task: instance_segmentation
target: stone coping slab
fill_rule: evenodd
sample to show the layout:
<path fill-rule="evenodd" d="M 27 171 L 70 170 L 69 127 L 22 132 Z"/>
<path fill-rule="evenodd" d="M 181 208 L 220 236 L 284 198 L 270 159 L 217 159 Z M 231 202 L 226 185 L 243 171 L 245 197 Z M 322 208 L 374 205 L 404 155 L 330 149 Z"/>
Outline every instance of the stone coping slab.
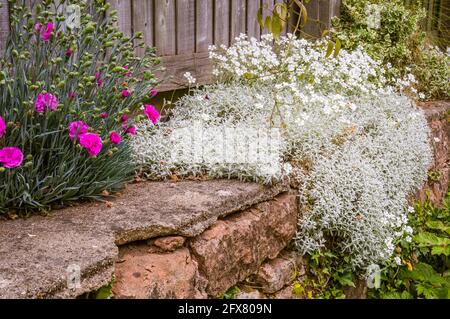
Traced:
<path fill-rule="evenodd" d="M 128 185 L 121 196 L 107 203 L 88 203 L 55 211 L 49 216 L 33 216 L 29 218 L 10 221 L 0 221 L 0 298 L 66 298 L 75 297 L 98 288 L 111 281 L 118 252 L 118 246 L 135 241 L 174 234 L 190 237 L 196 236 L 215 223 L 219 218 L 272 198 L 281 193 L 288 191 L 288 184 L 282 183 L 269 187 L 253 183 L 246 183 L 233 180 L 211 180 L 205 181 L 156 182 L 145 182 Z M 77 273 L 78 266 L 81 276 L 81 287 L 68 290 L 67 273 Z"/>

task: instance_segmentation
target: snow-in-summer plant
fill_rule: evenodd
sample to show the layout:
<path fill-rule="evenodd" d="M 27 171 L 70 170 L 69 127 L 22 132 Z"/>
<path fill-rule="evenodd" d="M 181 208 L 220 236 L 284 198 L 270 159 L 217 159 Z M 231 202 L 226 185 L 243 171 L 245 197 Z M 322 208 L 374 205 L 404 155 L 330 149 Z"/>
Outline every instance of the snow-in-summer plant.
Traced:
<path fill-rule="evenodd" d="M 6 44 L 6 51 L 0 63 L 0 214 L 9 211 L 36 209 L 47 209 L 52 205 L 74 200 L 96 198 L 117 189 L 134 174 L 135 165 L 130 159 L 129 139 L 135 134 L 135 118 L 131 116 L 132 112 L 153 96 L 152 89 L 156 83 L 153 73 L 158 62 L 153 49 L 147 49 L 143 57 L 135 57 L 134 52 L 135 46 L 141 46 L 139 33 L 128 39 L 116 28 L 117 12 L 111 11 L 106 15 L 109 5 L 104 0 L 86 1 L 36 1 L 14 0 L 10 2 L 11 31 Z M 69 4 L 80 6 L 80 24 L 70 28 L 66 21 L 66 8 Z"/>
<path fill-rule="evenodd" d="M 172 175 L 206 175 L 214 177 L 231 177 L 270 183 L 286 178 L 298 187 L 300 206 L 299 230 L 296 239 L 297 248 L 304 254 L 332 246 L 348 256 L 352 268 L 362 270 L 374 263 L 381 263 L 392 256 L 395 243 L 405 232 L 407 197 L 424 182 L 431 157 L 426 120 L 423 114 L 408 97 L 398 92 L 406 89 L 414 79 L 411 75 L 399 80 L 396 88 L 387 86 L 383 66 L 359 49 L 349 52 L 343 50 L 336 56 L 325 57 L 326 43 L 297 39 L 290 35 L 281 38 L 272 45 L 273 38 L 267 34 L 259 41 L 241 35 L 230 48 L 211 48 L 211 57 L 214 62 L 214 74 L 220 83 L 197 90 L 177 102 L 167 122 L 156 125 L 143 125 L 133 142 L 134 156 L 147 178 L 166 178 Z M 222 131 L 207 130 L 204 141 L 213 145 L 226 128 L 246 127 L 280 131 L 280 151 L 257 162 L 230 163 L 226 161 L 205 161 L 204 157 L 195 157 L 195 151 L 184 161 L 173 154 L 173 149 L 188 148 L 193 145 L 193 138 L 181 139 L 175 133 L 181 128 L 194 128 L 199 122 L 201 127 L 212 128 L 223 127 Z M 277 170 L 269 171 L 264 163 L 271 160 Z"/>

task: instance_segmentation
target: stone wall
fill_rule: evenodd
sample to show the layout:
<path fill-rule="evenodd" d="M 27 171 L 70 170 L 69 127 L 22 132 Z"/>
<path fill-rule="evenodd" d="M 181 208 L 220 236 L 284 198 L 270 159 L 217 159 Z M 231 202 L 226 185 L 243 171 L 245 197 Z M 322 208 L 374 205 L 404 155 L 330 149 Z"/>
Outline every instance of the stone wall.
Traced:
<path fill-rule="evenodd" d="M 121 262 L 116 267 L 116 281 L 112 289 L 117 298 L 200 298 L 221 296 L 228 288 L 237 285 L 241 288 L 236 298 L 294 298 L 292 283 L 296 276 L 301 276 L 305 270 L 305 262 L 294 253 L 284 249 L 291 241 L 295 233 L 298 210 L 295 195 L 282 194 L 275 198 L 220 220 L 203 233 L 193 238 L 175 237 L 166 237 L 122 248 L 120 252 Z M 431 130 L 430 140 L 433 148 L 434 160 L 430 168 L 429 181 L 415 197 L 421 200 L 428 198 L 436 204 L 440 204 L 448 188 L 449 183 L 450 129 L 449 116 L 450 102 L 437 102 L 420 104 L 425 111 Z M 347 298 L 363 298 L 367 291 L 364 282 L 359 281 L 356 288 L 346 290 Z"/>
<path fill-rule="evenodd" d="M 305 273 L 305 261 L 288 249 L 296 230 L 299 211 L 295 192 L 291 192 L 286 182 L 270 187 L 230 180 L 210 180 L 206 181 L 150 182 L 131 184 L 115 199 L 109 198 L 103 203 L 89 203 L 56 211 L 48 216 L 36 216 L 26 219 L 0 221 L 0 298 L 73 298 L 95 290 L 111 282 L 115 298 L 198 298 L 219 297 L 231 287 L 238 285 L 242 288 L 237 298 L 293 298 L 292 283 L 294 277 Z M 416 197 L 424 199 L 428 196 L 436 203 L 440 201 L 448 188 L 450 147 L 449 101 L 423 105 L 432 130 L 431 141 L 435 154 L 428 184 Z M 354 298 L 364 297 L 365 288 L 362 282 L 356 290 L 348 290 L 348 296 Z M 76 269 L 73 279 L 69 269 Z"/>

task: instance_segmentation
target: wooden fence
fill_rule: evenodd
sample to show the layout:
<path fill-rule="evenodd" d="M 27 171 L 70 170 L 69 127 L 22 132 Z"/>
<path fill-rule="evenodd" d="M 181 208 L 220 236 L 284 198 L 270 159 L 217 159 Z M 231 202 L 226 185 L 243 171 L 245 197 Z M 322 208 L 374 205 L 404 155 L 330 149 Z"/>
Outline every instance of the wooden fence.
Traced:
<path fill-rule="evenodd" d="M 180 87 L 184 83 L 183 74 L 190 71 L 200 84 L 208 83 L 210 64 L 208 57 L 208 47 L 212 44 L 218 45 L 223 44 L 227 46 L 231 44 L 234 38 L 241 33 L 245 33 L 253 37 L 259 38 L 265 31 L 261 29 L 257 21 L 257 12 L 260 7 L 266 4 L 270 7 L 284 0 L 108 0 L 119 13 L 119 26 L 127 36 L 139 31 L 143 33 L 145 43 L 149 46 L 155 46 L 167 70 L 165 78 L 171 79 L 160 85 L 159 90 L 164 91 Z M 304 31 L 310 34 L 319 35 L 323 29 L 329 26 L 332 16 L 338 14 L 340 0 L 312 0 L 306 5 L 310 21 Z M 0 0 L 5 5 L 0 11 L 0 41 L 4 42 L 9 25 L 7 4 L 7 0 Z M 288 25 L 282 33 L 290 32 Z"/>

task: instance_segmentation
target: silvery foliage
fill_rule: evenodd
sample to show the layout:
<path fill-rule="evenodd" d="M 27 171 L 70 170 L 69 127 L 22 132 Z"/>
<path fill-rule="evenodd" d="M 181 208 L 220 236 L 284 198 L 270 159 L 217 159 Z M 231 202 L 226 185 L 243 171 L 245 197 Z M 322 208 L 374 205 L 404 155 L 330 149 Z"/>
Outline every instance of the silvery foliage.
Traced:
<path fill-rule="evenodd" d="M 421 186 L 426 179 L 428 167 L 432 159 L 428 138 L 428 127 L 423 113 L 405 96 L 397 92 L 414 80 L 410 77 L 400 80 L 401 87 L 394 88 L 386 86 L 382 67 L 360 50 L 349 52 L 342 50 L 336 58 L 324 58 L 323 42 L 313 43 L 291 37 L 283 38 L 273 46 L 271 36 L 267 34 L 261 42 L 241 36 L 231 48 L 212 48 L 211 57 L 215 63 L 214 73 L 223 83 L 197 90 L 181 99 L 175 106 L 171 120 L 156 127 L 150 125 L 142 127 L 134 143 L 136 159 L 151 178 L 163 178 L 175 172 L 180 175 L 207 173 L 215 177 L 235 177 L 269 183 L 287 176 L 296 179 L 299 186 L 300 217 L 296 243 L 300 252 L 305 253 L 320 249 L 328 244 L 327 239 L 334 237 L 333 244 L 349 256 L 354 269 L 362 269 L 374 263 L 381 263 L 391 257 L 396 240 L 405 234 L 408 196 Z M 244 163 L 231 165 L 219 162 L 195 165 L 191 162 L 175 163 L 168 160 L 174 141 L 168 137 L 176 127 L 188 127 L 198 122 L 211 127 L 223 126 L 276 127 L 281 129 L 283 141 L 281 154 L 270 158 L 275 166 L 282 167 L 274 173 L 257 163 Z M 206 138 L 214 141 L 214 135 Z"/>

